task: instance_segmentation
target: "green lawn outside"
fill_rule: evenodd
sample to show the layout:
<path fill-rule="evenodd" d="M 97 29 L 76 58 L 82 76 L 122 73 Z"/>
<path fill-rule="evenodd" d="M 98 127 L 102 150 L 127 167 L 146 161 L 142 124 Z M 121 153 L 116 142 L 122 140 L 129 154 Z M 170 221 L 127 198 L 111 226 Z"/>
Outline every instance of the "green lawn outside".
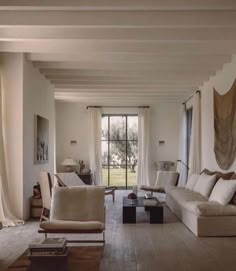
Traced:
<path fill-rule="evenodd" d="M 109 185 L 112 186 L 124 187 L 126 185 L 125 178 L 125 169 L 121 168 L 111 168 L 110 171 L 110 183 Z M 136 174 L 138 173 L 131 172 L 131 169 L 128 169 L 128 175 L 127 186 L 131 186 L 131 187 L 137 184 L 136 179 Z M 108 173 L 108 169 L 104 169 L 104 167 L 102 171 L 103 183 L 104 185 L 108 185 Z"/>

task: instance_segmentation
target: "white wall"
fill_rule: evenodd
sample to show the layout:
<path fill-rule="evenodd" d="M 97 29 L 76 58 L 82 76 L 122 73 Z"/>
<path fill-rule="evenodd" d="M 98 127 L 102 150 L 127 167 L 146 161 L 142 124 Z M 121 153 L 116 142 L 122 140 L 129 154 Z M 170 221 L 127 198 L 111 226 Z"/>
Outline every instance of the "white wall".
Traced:
<path fill-rule="evenodd" d="M 88 117 L 87 112 L 86 105 L 77 103 L 64 102 L 56 101 L 56 162 L 58 171 L 63 171 L 63 167 L 59 164 L 66 158 L 71 158 L 77 160 L 83 160 L 87 166 L 89 162 L 88 135 Z M 76 140 L 78 144 L 70 144 L 70 140 Z"/>
<path fill-rule="evenodd" d="M 53 88 L 49 83 L 30 62 L 26 60 L 24 54 L 20 53 L 4 53 L 0 55 L 3 92 L 3 102 L 4 106 L 3 111 L 4 128 L 6 152 L 7 172 L 10 195 L 10 199 L 14 213 L 19 219 L 28 219 L 30 209 L 29 200 L 33 193 L 33 186 L 38 180 L 40 170 L 46 170 L 53 174 L 54 172 L 54 148 L 55 138 L 54 134 L 55 124 L 55 108 Z M 37 114 L 49 119 L 49 163 L 42 165 L 34 165 L 34 115 Z"/>
<path fill-rule="evenodd" d="M 58 171 L 62 171 L 64 169 L 59 165 L 65 158 L 69 157 L 77 160 L 84 160 L 88 166 L 89 161 L 88 130 L 88 116 L 86 106 L 86 104 L 69 102 L 56 101 L 56 158 Z M 155 171 L 154 162 L 160 160 L 168 160 L 175 161 L 178 159 L 180 114 L 180 105 L 172 103 L 168 104 L 163 104 L 159 103 L 151 107 L 151 130 L 150 134 L 151 150 L 151 164 L 152 168 L 151 177 L 153 183 L 156 175 Z M 109 114 L 137 114 L 137 109 L 131 108 L 103 108 L 103 113 Z M 159 140 L 164 140 L 166 144 L 162 145 L 157 144 Z M 73 145 L 69 144 L 71 140 L 77 140 L 77 144 Z"/>
<path fill-rule="evenodd" d="M 3 127 L 5 146 L 5 152 L 7 169 L 7 173 L 10 202 L 12 206 L 13 214 L 20 218 L 23 218 L 23 110 L 22 112 L 23 103 L 23 54 L 19 53 L 5 53 L 0 55 L 0 59 L 3 94 Z"/>
<path fill-rule="evenodd" d="M 202 139 L 202 168 L 207 168 L 211 170 L 218 170 L 223 171 L 217 164 L 215 157 L 214 150 L 214 121 L 213 98 L 213 86 L 217 91 L 217 92 L 221 94 L 225 94 L 231 87 L 236 77 L 236 57 L 233 57 L 232 63 L 225 64 L 222 70 L 216 73 L 217 74 L 213 77 L 201 87 L 200 86 L 201 92 L 201 101 L 202 117 L 201 115 L 202 129 L 201 137 Z M 229 170 L 236 171 L 236 160 Z"/>
<path fill-rule="evenodd" d="M 29 217 L 29 200 L 33 192 L 33 187 L 39 179 L 40 170 L 49 171 L 53 177 L 54 171 L 54 150 L 55 128 L 55 112 L 54 91 L 52 85 L 41 75 L 37 69 L 33 67 L 32 63 L 28 61 L 24 58 L 24 73 L 23 88 L 24 92 L 23 107 L 23 120 L 24 126 L 23 135 L 23 161 L 24 169 L 23 173 L 24 195 L 24 218 Z M 39 115 L 49 120 L 49 162 L 45 164 L 34 164 L 34 116 L 35 114 Z"/>

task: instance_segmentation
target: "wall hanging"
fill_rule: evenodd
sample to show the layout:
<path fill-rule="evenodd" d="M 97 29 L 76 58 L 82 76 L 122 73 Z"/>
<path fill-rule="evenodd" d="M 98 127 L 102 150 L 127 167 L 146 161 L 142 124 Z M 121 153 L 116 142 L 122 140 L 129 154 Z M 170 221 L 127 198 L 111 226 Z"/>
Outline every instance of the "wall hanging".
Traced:
<path fill-rule="evenodd" d="M 214 128 L 215 132 L 214 145 L 214 150 L 216 158 L 217 163 L 221 169 L 228 170 L 233 163 L 235 159 L 236 155 L 236 80 L 235 80 L 230 90 L 225 94 L 221 95 L 214 89 Z"/>
<path fill-rule="evenodd" d="M 42 117 L 38 115 L 35 115 L 35 121 L 34 125 L 35 129 L 35 135 L 34 152 L 34 156 L 35 164 L 49 163 L 48 162 L 48 158 L 49 138 L 49 120 Z"/>

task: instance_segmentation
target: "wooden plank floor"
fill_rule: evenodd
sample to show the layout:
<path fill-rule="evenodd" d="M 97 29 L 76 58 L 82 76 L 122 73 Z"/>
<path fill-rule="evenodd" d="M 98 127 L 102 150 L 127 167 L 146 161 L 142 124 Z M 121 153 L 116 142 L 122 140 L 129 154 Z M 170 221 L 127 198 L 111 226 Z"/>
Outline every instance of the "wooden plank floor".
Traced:
<path fill-rule="evenodd" d="M 177 271 L 206 271 L 211 270 L 218 271 L 236 271 L 236 237 L 224 237 L 196 238 L 166 207 L 164 211 L 164 224 L 149 225 L 148 221 L 148 217 L 141 207 L 138 211 L 137 216 L 139 223 L 135 224 L 122 224 L 122 197 L 130 192 L 128 191 L 116 191 L 116 202 L 112 203 L 111 197 L 106 197 L 106 208 L 107 212 L 106 221 L 106 244 L 100 270 L 105 271 L 170 271 L 174 270 Z M 5 270 L 9 264 L 13 262 L 27 247 L 29 242 L 36 238 L 44 238 L 37 233 L 38 227 L 38 222 L 29 221 L 25 225 L 13 228 L 7 228 L 0 231 L 0 271 Z M 90 239 L 91 235 L 81 235 L 80 239 Z M 76 237 L 67 235 L 68 239 Z M 102 238 L 98 234 L 94 238 Z"/>

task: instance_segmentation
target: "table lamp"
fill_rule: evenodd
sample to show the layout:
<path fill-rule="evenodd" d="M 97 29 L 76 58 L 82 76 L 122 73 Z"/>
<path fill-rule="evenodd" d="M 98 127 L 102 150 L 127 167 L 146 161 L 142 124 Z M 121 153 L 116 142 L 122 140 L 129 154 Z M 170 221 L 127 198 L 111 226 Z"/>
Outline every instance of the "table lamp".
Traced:
<path fill-rule="evenodd" d="M 73 170 L 73 166 L 79 165 L 78 164 L 78 163 L 72 159 L 71 158 L 67 158 L 60 164 L 66 167 L 65 168 L 66 172 L 72 172 Z"/>

